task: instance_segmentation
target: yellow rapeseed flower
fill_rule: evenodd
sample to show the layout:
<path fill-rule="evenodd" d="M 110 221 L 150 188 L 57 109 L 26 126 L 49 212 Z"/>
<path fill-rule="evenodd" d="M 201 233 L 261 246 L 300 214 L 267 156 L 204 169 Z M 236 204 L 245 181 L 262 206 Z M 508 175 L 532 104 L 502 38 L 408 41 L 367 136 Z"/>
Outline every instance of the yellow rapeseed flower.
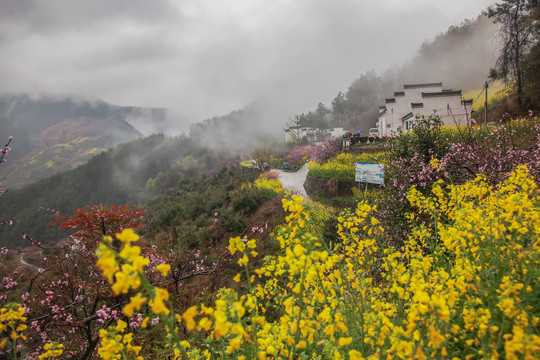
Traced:
<path fill-rule="evenodd" d="M 172 267 L 168 264 L 161 264 L 156 266 L 156 270 L 160 272 L 165 278 Z"/>
<path fill-rule="evenodd" d="M 197 306 L 193 306 L 189 308 L 182 314 L 182 319 L 183 319 L 187 330 L 192 330 L 196 327 L 196 323 L 193 318 L 196 314 L 197 316 Z"/>
<path fill-rule="evenodd" d="M 116 238 L 125 244 L 129 244 L 129 243 L 138 241 L 139 237 L 131 228 L 125 228 L 127 229 L 123 229 L 121 233 L 116 233 Z"/>

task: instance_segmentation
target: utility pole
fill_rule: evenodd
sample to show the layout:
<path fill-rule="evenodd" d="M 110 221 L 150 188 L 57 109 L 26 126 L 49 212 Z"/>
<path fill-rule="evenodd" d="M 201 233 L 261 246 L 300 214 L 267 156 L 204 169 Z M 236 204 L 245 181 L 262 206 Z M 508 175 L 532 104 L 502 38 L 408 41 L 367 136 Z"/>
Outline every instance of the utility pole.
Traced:
<path fill-rule="evenodd" d="M 487 124 L 487 120 L 488 102 L 488 83 L 486 80 L 485 85 L 485 109 L 484 124 Z"/>

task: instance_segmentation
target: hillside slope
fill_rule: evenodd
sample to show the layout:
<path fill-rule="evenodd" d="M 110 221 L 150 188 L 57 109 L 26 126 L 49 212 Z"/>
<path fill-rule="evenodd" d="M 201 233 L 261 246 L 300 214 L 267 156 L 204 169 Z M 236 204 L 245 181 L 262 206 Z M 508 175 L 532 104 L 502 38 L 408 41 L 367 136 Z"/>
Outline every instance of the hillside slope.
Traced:
<path fill-rule="evenodd" d="M 59 172 L 71 169 L 83 164 L 92 156 L 106 149 L 142 136 L 140 132 L 125 120 L 134 118 L 139 119 L 144 116 L 149 122 L 160 121 L 164 116 L 164 110 L 115 106 L 102 101 L 91 102 L 73 98 L 58 99 L 44 98 L 36 100 L 24 95 L 5 95 L 0 98 L 0 126 L 4 137 L 13 136 L 12 150 L 9 154 L 8 161 L 2 171 L 1 182 L 10 188 L 17 188 Z"/>

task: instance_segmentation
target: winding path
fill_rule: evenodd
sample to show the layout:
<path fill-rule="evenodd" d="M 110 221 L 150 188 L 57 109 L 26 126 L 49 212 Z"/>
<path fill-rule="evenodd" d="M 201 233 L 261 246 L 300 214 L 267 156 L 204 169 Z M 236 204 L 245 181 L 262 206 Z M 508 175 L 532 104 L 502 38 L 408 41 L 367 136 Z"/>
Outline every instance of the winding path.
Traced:
<path fill-rule="evenodd" d="M 29 263 L 25 261 L 23 252 L 18 256 L 20 256 L 19 260 L 22 265 L 26 266 L 26 267 L 31 269 L 32 271 L 39 272 L 39 267 L 35 265 Z"/>
<path fill-rule="evenodd" d="M 292 190 L 299 195 L 306 199 L 310 200 L 310 198 L 307 194 L 305 190 L 303 185 L 306 179 L 308 172 L 308 164 L 306 163 L 296 172 L 285 172 L 281 170 L 278 170 L 279 178 L 285 188 Z"/>

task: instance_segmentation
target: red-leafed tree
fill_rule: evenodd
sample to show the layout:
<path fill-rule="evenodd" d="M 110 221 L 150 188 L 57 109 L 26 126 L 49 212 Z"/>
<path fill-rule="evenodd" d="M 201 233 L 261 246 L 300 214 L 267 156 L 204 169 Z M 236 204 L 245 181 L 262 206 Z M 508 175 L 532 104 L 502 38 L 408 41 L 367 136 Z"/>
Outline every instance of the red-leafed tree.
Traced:
<path fill-rule="evenodd" d="M 131 228 L 136 229 L 141 228 L 140 223 L 146 214 L 144 210 L 137 209 L 130 206 L 122 206 L 112 205 L 109 209 L 101 204 L 97 205 L 93 204 L 83 209 L 80 208 L 68 217 L 59 218 L 53 221 L 53 226 L 60 226 L 60 230 L 74 230 L 73 237 L 82 240 L 100 240 L 106 235 L 114 237 L 115 233 L 119 233 L 125 228 Z"/>

